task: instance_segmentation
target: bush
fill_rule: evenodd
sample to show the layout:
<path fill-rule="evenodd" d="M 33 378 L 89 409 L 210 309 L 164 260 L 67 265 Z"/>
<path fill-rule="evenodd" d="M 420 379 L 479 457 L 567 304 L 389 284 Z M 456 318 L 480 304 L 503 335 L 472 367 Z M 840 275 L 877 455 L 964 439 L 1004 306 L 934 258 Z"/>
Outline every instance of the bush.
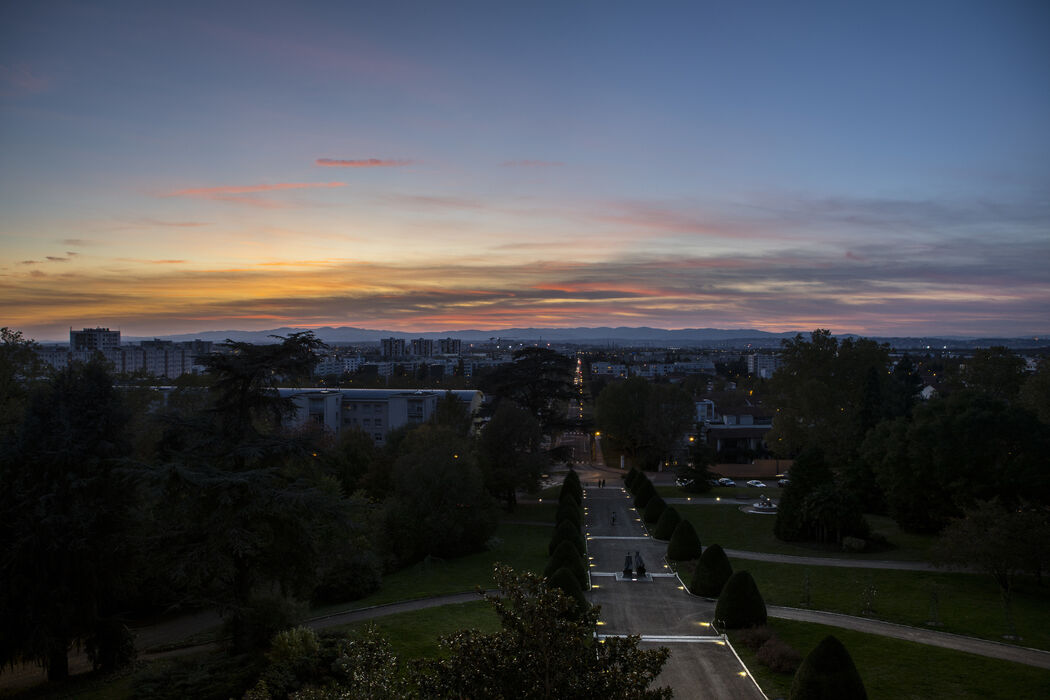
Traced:
<path fill-rule="evenodd" d="M 758 661 L 766 666 L 771 670 L 778 673 L 793 674 L 799 666 L 802 660 L 801 655 L 792 647 L 775 635 L 771 635 L 763 645 L 757 650 L 756 657 Z"/>
<path fill-rule="evenodd" d="M 558 501 L 560 506 L 566 503 L 572 504 L 578 507 L 582 507 L 580 497 L 571 487 L 567 488 L 563 486 L 559 491 Z"/>
<path fill-rule="evenodd" d="M 583 491 L 581 482 L 577 473 L 574 469 L 570 469 L 563 480 L 562 491 L 567 491 L 576 498 L 577 502 L 582 502 L 583 496 Z"/>
<path fill-rule="evenodd" d="M 658 497 L 655 488 L 647 478 L 639 479 L 638 486 L 635 491 L 634 506 L 640 513 L 644 510 L 650 500 L 655 497 Z"/>
<path fill-rule="evenodd" d="M 633 487 L 633 483 L 636 477 L 637 472 L 635 467 L 631 467 L 624 476 L 623 479 L 625 487 L 630 491 Z"/>
<path fill-rule="evenodd" d="M 733 573 L 731 565 L 728 559 L 720 545 L 714 544 L 705 549 L 698 562 L 690 586 L 690 590 L 693 594 L 708 597 L 719 597 L 726 583 Z"/>
<path fill-rule="evenodd" d="M 740 571 L 733 574 L 726 583 L 717 601 L 715 612 L 715 619 L 729 629 L 736 629 L 765 624 L 767 619 L 765 603 L 751 575 L 746 571 Z"/>
<path fill-rule="evenodd" d="M 665 508 L 654 529 L 653 536 L 657 539 L 666 541 L 671 538 L 677 525 L 682 520 L 674 507 Z"/>
<path fill-rule="evenodd" d="M 645 508 L 643 517 L 645 522 L 651 524 L 657 523 L 667 507 L 665 501 L 657 495 L 649 500 Z"/>
<path fill-rule="evenodd" d="M 681 520 L 675 528 L 670 540 L 667 550 L 667 558 L 674 561 L 684 561 L 696 559 L 701 556 L 701 543 L 691 523 L 687 520 Z"/>
<path fill-rule="evenodd" d="M 790 700 L 832 699 L 837 700 L 866 700 L 867 696 L 863 683 L 850 655 L 841 643 L 834 636 L 828 635 L 803 660 L 794 678 L 789 695 Z"/>
<path fill-rule="evenodd" d="M 580 552 L 585 553 L 586 549 L 585 541 L 578 527 L 567 521 L 561 521 L 557 526 L 548 547 L 548 554 L 552 555 L 559 545 L 564 541 L 570 541 Z"/>
<path fill-rule="evenodd" d="M 763 625 L 741 629 L 735 636 L 735 640 L 745 647 L 755 652 L 764 645 L 773 635 L 772 631 L 768 626 Z"/>
<path fill-rule="evenodd" d="M 321 567 L 319 574 L 319 581 L 312 595 L 313 601 L 319 603 L 332 603 L 356 600 L 364 597 L 379 589 L 382 577 L 381 572 L 382 564 L 374 552 L 360 547 L 346 546 Z"/>
<path fill-rule="evenodd" d="M 232 697 L 240 697 L 250 688 L 261 669 L 262 657 L 257 655 L 228 656 L 215 654 L 170 660 L 148 665 L 134 675 L 132 682 L 132 697 L 156 700 L 182 700 L 189 698 L 204 700 L 227 700 Z"/>
<path fill-rule="evenodd" d="M 565 521 L 571 522 L 578 530 L 582 527 L 583 519 L 583 511 L 581 507 L 570 499 L 561 503 L 557 509 L 556 518 L 556 524 Z"/>
<path fill-rule="evenodd" d="M 562 541 L 554 551 L 544 571 L 544 576 L 549 579 L 558 569 L 566 568 L 576 576 L 581 587 L 586 587 L 588 583 L 587 576 L 587 563 L 583 556 L 570 541 Z"/>
<path fill-rule="evenodd" d="M 584 594 L 583 588 L 571 571 L 566 568 L 561 568 L 554 572 L 554 574 L 548 578 L 548 584 L 552 587 L 558 588 L 568 596 L 574 599 L 577 603 L 577 608 L 578 612 L 586 611 L 590 606 Z"/>
<path fill-rule="evenodd" d="M 857 553 L 865 551 L 867 547 L 867 541 L 861 538 L 846 536 L 842 538 L 842 549 L 844 552 Z"/>
<path fill-rule="evenodd" d="M 296 621 L 302 617 L 303 606 L 288 599 L 277 597 L 260 597 L 252 600 L 247 608 L 236 611 L 223 625 L 223 636 L 230 638 L 234 649 L 259 650 L 266 649 L 275 635 L 279 632 L 293 627 Z"/>

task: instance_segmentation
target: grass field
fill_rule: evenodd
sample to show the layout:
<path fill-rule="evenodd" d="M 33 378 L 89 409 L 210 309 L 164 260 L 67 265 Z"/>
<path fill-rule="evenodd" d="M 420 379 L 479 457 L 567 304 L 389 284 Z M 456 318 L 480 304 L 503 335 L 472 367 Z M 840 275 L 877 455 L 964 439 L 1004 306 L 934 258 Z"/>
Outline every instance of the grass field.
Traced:
<path fill-rule="evenodd" d="M 493 586 L 492 576 L 493 566 L 497 562 L 509 565 L 516 570 L 542 571 L 547 562 L 547 545 L 551 535 L 550 525 L 544 521 L 536 524 L 500 524 L 490 550 L 454 559 L 424 561 L 384 577 L 380 590 L 365 598 L 347 603 L 330 605 L 312 610 L 311 615 L 316 616 L 403 600 L 415 599 L 474 590 L 478 586 L 489 588 Z"/>
<path fill-rule="evenodd" d="M 703 544 L 720 544 L 723 548 L 801 556 L 820 556 L 863 559 L 911 561 L 927 561 L 936 542 L 936 537 L 905 533 L 888 517 L 870 515 L 866 516 L 873 531 L 886 537 L 892 547 L 882 550 L 855 554 L 780 541 L 773 534 L 775 515 L 745 513 L 739 509 L 739 503 L 734 500 L 726 505 L 701 505 L 679 504 L 673 505 L 679 514 L 692 523 Z"/>
<path fill-rule="evenodd" d="M 402 658 L 415 658 L 434 657 L 439 654 L 438 638 L 465 629 L 477 629 L 484 633 L 493 633 L 500 629 L 499 619 L 490 603 L 480 599 L 475 602 L 444 606 L 390 615 L 371 621 L 333 628 L 351 634 L 358 634 L 370 624 L 374 625 L 380 633 L 390 641 L 393 653 Z"/>
<path fill-rule="evenodd" d="M 1002 635 L 1008 631 L 998 589 L 991 576 L 979 574 L 901 571 L 789 565 L 751 560 L 731 559 L 734 570 L 747 570 L 752 574 L 767 605 L 804 607 L 805 578 L 809 575 L 810 609 L 862 616 L 866 603 L 864 590 L 874 587 L 871 618 L 924 628 L 931 619 L 931 592 L 937 595 L 936 615 L 941 625 L 931 629 L 1003 642 Z M 1041 587 L 1030 581 L 1020 581 L 1013 594 L 1012 607 L 1014 624 L 1023 646 L 1050 650 L 1050 587 Z"/>
<path fill-rule="evenodd" d="M 769 625 L 777 635 L 805 656 L 827 635 L 834 635 L 848 650 L 863 680 L 870 700 L 1009 700 L 1050 697 L 1050 674 L 1044 669 L 893 639 L 814 624 L 780 620 L 774 620 Z M 758 663 L 753 652 L 738 644 L 733 644 L 769 698 L 788 697 L 792 675 L 774 673 Z"/>

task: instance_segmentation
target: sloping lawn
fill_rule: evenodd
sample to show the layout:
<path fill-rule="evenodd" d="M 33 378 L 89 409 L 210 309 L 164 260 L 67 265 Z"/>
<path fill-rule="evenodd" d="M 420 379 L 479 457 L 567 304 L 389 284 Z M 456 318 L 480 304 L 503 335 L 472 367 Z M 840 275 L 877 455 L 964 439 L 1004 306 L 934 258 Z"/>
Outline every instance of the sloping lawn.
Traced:
<path fill-rule="evenodd" d="M 846 647 L 859 671 L 870 700 L 1009 700 L 1050 697 L 1050 673 L 1043 669 L 931 646 L 814 624 L 774 619 L 769 625 L 777 635 L 805 656 L 827 635 L 833 635 Z M 793 676 L 775 673 L 758 663 L 753 652 L 735 642 L 735 648 L 769 698 L 787 697 Z"/>
<path fill-rule="evenodd" d="M 924 628 L 935 614 L 940 625 L 929 629 L 1011 643 L 1001 638 L 1007 629 L 998 588 L 990 576 L 978 574 L 902 571 L 790 565 L 750 560 L 730 559 L 734 570 L 747 570 L 752 574 L 767 605 L 802 607 L 851 615 L 862 615 L 869 601 L 873 612 L 871 618 Z M 1013 594 L 1012 611 L 1016 631 L 1022 638 L 1019 645 L 1050 650 L 1050 587 L 1040 587 L 1032 581 L 1020 581 Z M 805 581 L 809 576 L 809 606 L 805 605 Z M 936 593 L 936 610 L 932 610 L 932 596 Z"/>

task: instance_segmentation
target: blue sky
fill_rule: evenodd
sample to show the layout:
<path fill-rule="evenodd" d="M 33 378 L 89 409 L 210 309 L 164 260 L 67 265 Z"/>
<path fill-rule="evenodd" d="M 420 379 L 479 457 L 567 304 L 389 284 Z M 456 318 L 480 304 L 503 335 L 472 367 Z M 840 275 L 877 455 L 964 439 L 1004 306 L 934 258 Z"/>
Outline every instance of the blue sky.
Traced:
<path fill-rule="evenodd" d="M 230 328 L 343 325 L 409 330 L 520 326 L 631 325 L 807 330 L 817 327 L 868 334 L 1041 335 L 1050 333 L 1050 9 L 1045 2 L 801 3 L 39 3 L 6 3 L 0 13 L 0 322 L 42 339 L 64 337 L 69 326 L 105 324 L 132 335 Z"/>

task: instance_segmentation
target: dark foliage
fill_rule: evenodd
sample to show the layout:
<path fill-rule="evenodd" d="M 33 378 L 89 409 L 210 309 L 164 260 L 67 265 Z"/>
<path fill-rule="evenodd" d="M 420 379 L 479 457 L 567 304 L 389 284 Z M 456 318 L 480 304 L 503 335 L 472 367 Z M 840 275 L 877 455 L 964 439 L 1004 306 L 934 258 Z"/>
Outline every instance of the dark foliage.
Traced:
<path fill-rule="evenodd" d="M 677 526 L 682 519 L 674 507 L 667 506 L 664 510 L 656 524 L 653 535 L 656 539 L 667 541 L 671 538 Z"/>
<path fill-rule="evenodd" d="M 716 605 L 715 618 L 718 623 L 729 629 L 735 629 L 765 624 L 767 616 L 765 603 L 750 573 L 746 571 L 737 571 L 729 578 L 720 594 Z"/>
<path fill-rule="evenodd" d="M 586 552 L 585 540 L 578 527 L 567 521 L 563 521 L 557 525 L 551 539 L 548 549 L 548 554 L 552 554 L 563 541 L 567 541 L 573 544 L 579 552 L 584 553 Z"/>
<path fill-rule="evenodd" d="M 692 524 L 688 520 L 682 519 L 674 529 L 667 550 L 667 558 L 673 561 L 683 561 L 697 559 L 701 556 L 701 542 Z"/>
<path fill-rule="evenodd" d="M 128 451 L 123 430 L 128 416 L 101 359 L 85 364 L 75 364 L 59 372 L 29 395 L 22 420 L 12 442 L 0 451 L 0 518 L 3 534 L 0 538 L 0 618 L 4 629 L 0 637 L 0 666 L 25 659 L 42 662 L 52 680 L 68 676 L 67 652 L 72 646 L 90 639 L 97 664 L 109 671 L 112 665 L 128 659 L 117 616 L 121 596 L 133 583 L 130 513 L 135 489 L 123 475 L 118 460 Z"/>
<path fill-rule="evenodd" d="M 828 635 L 804 659 L 795 676 L 789 695 L 789 700 L 866 700 L 867 696 L 861 677 L 847 650 L 835 637 Z"/>
<path fill-rule="evenodd" d="M 655 524 L 666 509 L 666 503 L 660 496 L 655 496 L 649 500 L 645 507 L 643 517 L 645 522 L 649 524 Z"/>
<path fill-rule="evenodd" d="M 693 594 L 708 597 L 719 597 L 726 583 L 733 574 L 731 565 L 721 545 L 715 544 L 707 547 L 703 552 L 698 562 L 691 581 L 690 590 Z"/>
<path fill-rule="evenodd" d="M 572 542 L 566 540 L 561 542 L 552 554 L 543 574 L 549 579 L 557 571 L 563 568 L 568 570 L 576 577 L 581 590 L 588 585 L 587 564 L 583 555 Z"/>

